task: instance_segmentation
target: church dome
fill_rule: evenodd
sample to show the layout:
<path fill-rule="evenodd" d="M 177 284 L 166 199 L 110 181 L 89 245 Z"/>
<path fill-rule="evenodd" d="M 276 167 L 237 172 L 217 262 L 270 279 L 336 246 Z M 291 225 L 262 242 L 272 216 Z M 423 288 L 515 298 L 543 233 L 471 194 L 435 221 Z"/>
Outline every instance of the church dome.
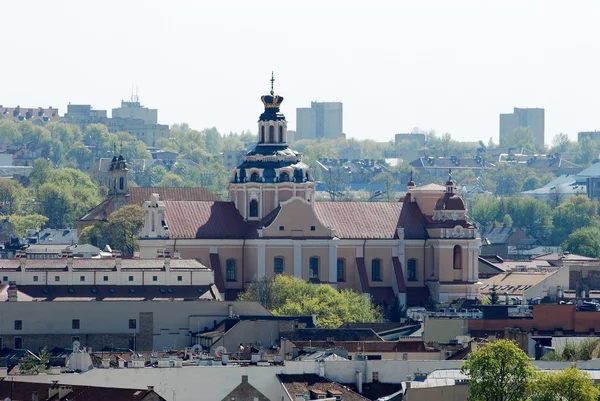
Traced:
<path fill-rule="evenodd" d="M 435 206 L 435 210 L 453 210 L 462 211 L 466 210 L 465 204 L 462 198 L 456 194 L 447 192 L 441 197 L 437 201 Z"/>

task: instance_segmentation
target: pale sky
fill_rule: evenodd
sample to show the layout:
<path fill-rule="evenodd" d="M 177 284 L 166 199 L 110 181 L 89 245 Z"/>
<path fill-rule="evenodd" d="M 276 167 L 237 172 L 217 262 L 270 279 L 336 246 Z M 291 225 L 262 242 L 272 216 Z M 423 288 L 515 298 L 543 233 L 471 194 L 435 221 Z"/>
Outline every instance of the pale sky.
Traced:
<path fill-rule="evenodd" d="M 499 113 L 509 113 L 513 107 L 544 107 L 546 111 L 546 143 L 551 143 L 554 134 L 562 132 L 575 139 L 578 131 L 600 129 L 600 67 L 599 1 L 462 0 L 416 1 L 260 1 L 108 0 L 91 2 L 83 0 L 3 1 L 0 17 L 0 31 L 3 43 L 0 61 L 0 104 L 7 106 L 36 107 L 58 106 L 62 116 L 68 103 L 90 104 L 96 109 L 111 109 L 130 96 L 132 84 L 138 84 L 141 103 L 159 110 L 159 123 L 188 122 L 193 128 L 217 127 L 220 132 L 250 130 L 256 133 L 256 122 L 263 108 L 259 97 L 268 92 L 271 70 L 275 70 L 275 91 L 286 98 L 281 108 L 294 130 L 296 107 L 307 107 L 312 100 L 344 102 L 344 132 L 350 137 L 388 141 L 398 132 L 410 132 L 413 127 L 451 133 L 455 139 L 467 141 L 498 139 Z"/>

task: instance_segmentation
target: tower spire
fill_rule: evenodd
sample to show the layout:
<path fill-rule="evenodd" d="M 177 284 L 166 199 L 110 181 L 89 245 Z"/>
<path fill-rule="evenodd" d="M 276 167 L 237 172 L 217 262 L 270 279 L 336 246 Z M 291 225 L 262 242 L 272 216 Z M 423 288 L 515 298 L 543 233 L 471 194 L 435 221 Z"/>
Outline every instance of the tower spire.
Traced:
<path fill-rule="evenodd" d="M 274 73 L 272 70 L 272 76 L 270 82 L 271 80 L 271 89 L 270 93 L 272 97 L 274 94 L 274 81 L 275 81 L 274 77 Z"/>

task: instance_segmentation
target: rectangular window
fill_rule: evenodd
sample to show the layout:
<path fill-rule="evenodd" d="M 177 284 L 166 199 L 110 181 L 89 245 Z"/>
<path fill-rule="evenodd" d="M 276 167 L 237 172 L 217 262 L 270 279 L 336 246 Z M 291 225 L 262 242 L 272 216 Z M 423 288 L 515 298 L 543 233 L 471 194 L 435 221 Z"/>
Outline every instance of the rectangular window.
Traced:
<path fill-rule="evenodd" d="M 38 281 L 39 277 L 37 276 L 33 276 L 33 281 L 36 282 Z"/>
<path fill-rule="evenodd" d="M 3 276 L 3 281 L 8 282 L 9 280 L 8 281 L 8 276 Z"/>
<path fill-rule="evenodd" d="M 344 282 L 345 280 L 345 260 L 343 259 L 337 259 L 337 281 L 340 282 Z"/>
<path fill-rule="evenodd" d="M 22 337 L 15 337 L 14 340 L 14 348 L 19 350 L 22 349 L 23 349 L 23 342 Z"/>
<path fill-rule="evenodd" d="M 377 372 L 372 372 L 372 381 L 374 382 L 378 382 L 379 380 L 379 373 Z"/>
<path fill-rule="evenodd" d="M 22 330 L 22 320 L 15 320 L 14 323 L 14 330 Z"/>
<path fill-rule="evenodd" d="M 152 281 L 154 282 L 158 281 L 158 277 L 157 276 L 153 276 Z"/>
<path fill-rule="evenodd" d="M 177 281 L 180 282 L 182 281 L 182 276 L 177 276 Z"/>
<path fill-rule="evenodd" d="M 283 257 L 275 257 L 274 260 L 274 274 L 283 274 L 284 270 L 284 261 Z"/>
<path fill-rule="evenodd" d="M 407 276 L 408 281 L 416 281 L 418 280 L 417 273 L 417 263 L 415 259 L 409 259 L 407 265 Z"/>
<path fill-rule="evenodd" d="M 226 262 L 226 280 L 232 282 L 232 281 L 236 281 L 236 260 L 234 259 L 228 259 Z"/>
<path fill-rule="evenodd" d="M 78 319 L 73 319 L 72 322 L 72 329 L 79 329 L 80 327 L 80 320 Z"/>
<path fill-rule="evenodd" d="M 381 268 L 381 259 L 373 259 L 372 262 L 372 281 L 382 281 Z"/>
<path fill-rule="evenodd" d="M 55 282 L 59 282 L 60 280 L 60 276 L 55 276 Z"/>
<path fill-rule="evenodd" d="M 135 329 L 137 328 L 137 324 L 136 319 L 129 319 L 129 329 Z"/>
<path fill-rule="evenodd" d="M 128 282 L 129 280 L 130 282 L 134 280 L 134 277 L 133 276 L 129 276 L 128 278 Z"/>
<path fill-rule="evenodd" d="M 315 257 L 311 257 L 309 260 L 309 279 L 318 279 L 319 277 L 319 258 Z"/>
<path fill-rule="evenodd" d="M 107 282 L 108 280 L 108 276 L 103 276 L 103 281 Z"/>
<path fill-rule="evenodd" d="M 80 276 L 80 281 L 83 282 L 85 281 L 85 276 Z"/>

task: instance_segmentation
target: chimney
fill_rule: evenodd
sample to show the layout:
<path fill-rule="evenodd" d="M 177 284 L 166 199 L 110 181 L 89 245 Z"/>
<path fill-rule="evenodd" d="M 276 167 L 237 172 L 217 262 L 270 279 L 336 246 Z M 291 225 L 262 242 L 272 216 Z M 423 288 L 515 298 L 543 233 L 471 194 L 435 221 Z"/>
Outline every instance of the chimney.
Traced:
<path fill-rule="evenodd" d="M 34 401 L 39 401 L 38 393 L 39 392 L 35 391 L 33 393 L 32 391 L 31 400 Z"/>
<path fill-rule="evenodd" d="M 234 312 L 233 305 L 231 304 L 229 304 L 228 307 L 228 312 L 229 318 L 232 318 L 234 314 Z"/>
<path fill-rule="evenodd" d="M 11 302 L 17 302 L 18 300 L 18 293 L 16 283 L 15 281 L 9 281 L 9 286 L 7 291 L 8 295 L 8 301 Z"/>
<path fill-rule="evenodd" d="M 58 388 L 59 399 L 61 400 L 66 396 L 72 392 L 72 386 L 62 385 Z"/>
<path fill-rule="evenodd" d="M 242 383 L 248 383 L 248 376 L 246 375 L 242 375 L 242 379 L 241 377 Z"/>
<path fill-rule="evenodd" d="M 113 257 L 115 260 L 116 271 L 121 271 L 122 264 L 121 253 L 120 251 L 113 251 Z"/>
<path fill-rule="evenodd" d="M 362 394 L 363 390 L 363 384 L 362 371 L 358 370 L 356 370 L 356 386 L 359 393 Z"/>
<path fill-rule="evenodd" d="M 170 261 L 171 261 L 170 257 L 165 255 L 164 262 L 165 271 L 170 271 L 171 267 Z"/>
<path fill-rule="evenodd" d="M 147 388 L 148 391 L 154 391 L 154 386 L 148 385 Z"/>

